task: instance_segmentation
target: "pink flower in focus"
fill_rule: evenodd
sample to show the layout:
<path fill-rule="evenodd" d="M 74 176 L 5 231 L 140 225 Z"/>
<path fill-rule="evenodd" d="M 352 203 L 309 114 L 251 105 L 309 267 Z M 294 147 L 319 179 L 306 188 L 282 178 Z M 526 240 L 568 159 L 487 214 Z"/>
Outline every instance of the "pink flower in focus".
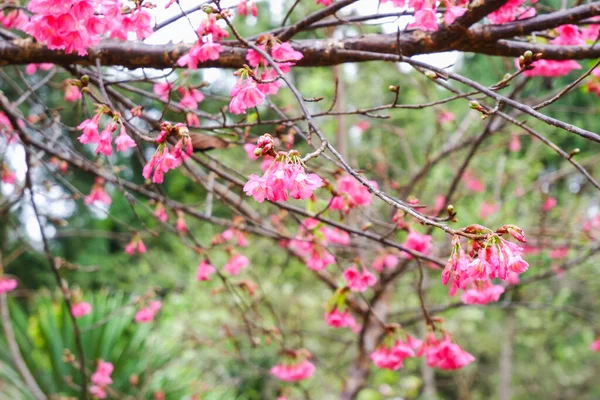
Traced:
<path fill-rule="evenodd" d="M 14 279 L 8 278 L 4 276 L 0 277 L 0 293 L 5 293 L 14 290 L 17 286 L 17 281 Z"/>
<path fill-rule="evenodd" d="M 249 267 L 249 261 L 247 257 L 237 254 L 239 255 L 234 255 L 229 259 L 228 263 L 223 266 L 223 270 L 231 275 L 239 275 L 242 269 Z"/>
<path fill-rule="evenodd" d="M 416 10 L 414 17 L 415 21 L 407 26 L 410 28 L 421 29 L 425 31 L 437 31 L 438 29 L 437 18 L 435 10 L 431 8 L 423 8 L 417 11 Z"/>
<path fill-rule="evenodd" d="M 361 274 L 354 265 L 344 271 L 343 276 L 347 283 L 347 285 L 352 291 L 357 292 L 362 292 L 367 291 L 368 287 L 373 286 L 377 282 L 377 278 L 367 270 L 364 267 L 362 274 Z"/>
<path fill-rule="evenodd" d="M 210 276 L 216 272 L 216 268 L 209 263 L 208 261 L 204 260 L 203 259 L 198 266 L 196 274 L 196 280 L 199 281 L 206 281 L 210 280 Z"/>
<path fill-rule="evenodd" d="M 98 145 L 96 149 L 96 154 L 100 153 L 104 154 L 108 156 L 112 155 L 112 136 L 113 132 L 117 130 L 117 122 L 111 121 L 104 129 L 100 134 L 98 141 Z"/>
<path fill-rule="evenodd" d="M 289 188 L 290 196 L 295 199 L 308 199 L 315 190 L 323 186 L 323 180 L 317 175 L 313 173 L 306 174 L 303 167 L 300 165 L 293 165 L 291 168 L 291 174 L 289 184 Z"/>
<path fill-rule="evenodd" d="M 234 114 L 246 114 L 246 109 L 255 107 L 263 103 L 265 96 L 257 87 L 256 84 L 250 79 L 246 79 L 245 83 L 241 80 L 234 85 L 231 91 L 232 98 L 229 105 L 229 110 Z"/>
<path fill-rule="evenodd" d="M 83 144 L 94 143 L 98 143 L 99 139 L 100 139 L 98 131 L 98 123 L 100 119 L 100 114 L 96 114 L 92 119 L 87 119 L 82 122 L 77 128 L 78 130 L 82 130 L 83 134 L 79 136 L 78 140 Z"/>
<path fill-rule="evenodd" d="M 72 305 L 71 310 L 71 312 L 75 318 L 79 318 L 88 314 L 92 311 L 92 307 L 89 303 L 82 301 L 83 302 L 78 302 Z"/>
<path fill-rule="evenodd" d="M 188 90 L 182 87 L 177 91 L 182 95 L 182 99 L 180 100 L 180 104 L 185 107 L 194 110 L 198 108 L 198 104 L 204 100 L 204 96 L 201 91 L 192 88 Z"/>
<path fill-rule="evenodd" d="M 124 125 L 121 125 L 120 132 L 119 136 L 115 139 L 116 148 L 118 152 L 121 152 L 129 149 L 130 148 L 136 147 L 136 143 L 135 142 L 126 132 Z"/>

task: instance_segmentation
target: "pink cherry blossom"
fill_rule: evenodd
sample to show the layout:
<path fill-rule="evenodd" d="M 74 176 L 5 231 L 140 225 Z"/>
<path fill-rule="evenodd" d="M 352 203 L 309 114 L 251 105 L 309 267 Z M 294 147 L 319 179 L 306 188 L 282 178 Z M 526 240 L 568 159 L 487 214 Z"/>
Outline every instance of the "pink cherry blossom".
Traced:
<path fill-rule="evenodd" d="M 465 351 L 457 344 L 452 341 L 447 333 L 442 341 L 438 341 L 431 332 L 424 344 L 424 352 L 427 362 L 430 367 L 436 367 L 445 370 L 454 370 L 459 369 L 473 362 L 475 359 L 472 355 Z"/>
<path fill-rule="evenodd" d="M 417 11 L 416 10 L 414 17 L 415 21 L 407 26 L 410 28 L 421 29 L 425 31 L 437 31 L 438 29 L 437 18 L 435 10 L 432 8 L 423 8 Z"/>
<path fill-rule="evenodd" d="M 374 259 L 372 266 L 374 270 L 381 272 L 385 269 L 392 269 L 396 268 L 400 260 L 398 256 L 394 254 L 387 253 L 379 256 Z"/>
<path fill-rule="evenodd" d="M 341 313 L 337 307 L 332 310 L 324 315 L 327 325 L 336 328 L 348 327 L 351 328 L 355 326 L 356 322 L 352 316 L 347 309 Z"/>
<path fill-rule="evenodd" d="M 335 1 L 333 0 L 316 0 L 316 3 L 317 5 L 320 4 L 324 6 L 328 6 L 332 4 Z"/>
<path fill-rule="evenodd" d="M 19 9 L 9 11 L 5 16 L 4 12 L 0 12 L 0 22 L 5 28 L 10 29 L 16 29 L 23 30 L 29 21 L 29 17 L 27 15 L 24 11 Z"/>
<path fill-rule="evenodd" d="M 429 255 L 432 247 L 432 239 L 430 235 L 425 235 L 411 230 L 408 235 L 404 244 L 405 247 L 420 253 Z M 412 255 L 406 254 L 406 258 L 412 258 Z"/>
<path fill-rule="evenodd" d="M 82 95 L 80 90 L 76 85 L 72 85 L 68 84 L 70 85 L 66 85 L 65 90 L 64 100 L 68 102 L 75 102 L 81 99 Z"/>
<path fill-rule="evenodd" d="M 495 203 L 489 203 L 484 201 L 481 205 L 479 215 L 481 219 L 485 219 L 489 216 L 494 214 L 498 212 L 499 206 Z"/>
<path fill-rule="evenodd" d="M 223 267 L 223 270 L 231 275 L 239 275 L 242 269 L 249 267 L 249 261 L 247 257 L 237 254 L 239 255 L 233 255 Z"/>
<path fill-rule="evenodd" d="M 178 92 L 182 95 L 182 99 L 180 100 L 180 104 L 185 107 L 194 110 L 198 108 L 198 104 L 204 100 L 204 96 L 201 91 L 192 88 L 188 89 L 181 87 Z"/>
<path fill-rule="evenodd" d="M 78 140 L 83 144 L 94 143 L 98 143 L 100 139 L 98 130 L 99 126 L 98 125 L 100 118 L 100 114 L 96 114 L 92 119 L 87 119 L 82 122 L 77 128 L 78 130 L 82 130 L 83 134 L 79 136 Z"/>
<path fill-rule="evenodd" d="M 118 152 L 121 152 L 137 146 L 134 140 L 128 135 L 124 126 L 125 125 L 121 125 L 120 132 L 119 136 L 115 139 L 116 148 Z"/>
<path fill-rule="evenodd" d="M 0 293 L 5 293 L 14 290 L 17 286 L 17 282 L 15 279 L 7 278 L 6 276 L 2 276 L 1 278 L 0 276 Z"/>
<path fill-rule="evenodd" d="M 96 149 L 96 154 L 100 153 L 104 154 L 108 156 L 112 155 L 112 136 L 113 132 L 117 130 L 117 122 L 111 121 L 103 130 L 100 134 L 98 141 L 98 145 Z"/>
<path fill-rule="evenodd" d="M 99 360 L 97 366 L 96 371 L 92 374 L 91 378 L 91 382 L 96 385 L 100 386 L 104 386 L 112 384 L 112 380 L 110 377 L 114 369 L 114 367 L 112 363 L 101 360 Z"/>
<path fill-rule="evenodd" d="M 210 41 L 205 42 L 199 42 L 194 45 L 187 54 L 179 58 L 177 62 L 178 66 L 186 66 L 190 69 L 194 70 L 198 68 L 198 64 L 211 60 L 218 60 L 221 52 L 224 50 L 220 44 Z"/>
<path fill-rule="evenodd" d="M 562 246 L 556 248 L 551 251 L 550 250 L 549 257 L 552 259 L 556 259 L 563 258 L 567 256 L 569 252 L 569 247 L 567 246 Z"/>
<path fill-rule="evenodd" d="M 259 90 L 255 82 L 250 79 L 246 79 L 245 81 L 239 80 L 233 87 L 231 91 L 231 96 L 232 98 L 229 105 L 229 110 L 234 114 L 246 114 L 246 109 L 255 107 L 263 103 L 266 95 Z"/>
<path fill-rule="evenodd" d="M 112 201 L 111 197 L 107 194 L 104 188 L 104 178 L 97 177 L 91 191 L 89 195 L 85 197 L 84 202 L 87 205 L 91 205 L 97 202 L 108 205 L 110 205 Z"/>
<path fill-rule="evenodd" d="M 403 367 L 403 362 L 406 358 L 415 357 L 414 349 L 408 344 L 400 340 L 397 340 L 392 347 L 387 347 L 383 345 L 379 347 L 373 352 L 371 353 L 370 357 L 373 362 L 378 368 L 396 370 Z"/>
<path fill-rule="evenodd" d="M 210 280 L 210 276 L 216 272 L 216 268 L 209 263 L 208 261 L 204 260 L 202 261 L 201 261 L 197 268 L 196 276 L 196 280 L 199 281 L 206 281 Z"/>
<path fill-rule="evenodd" d="M 328 243 L 332 243 L 344 246 L 350 245 L 350 235 L 345 231 L 338 228 L 331 228 L 327 226 L 322 226 L 320 230 L 322 233 L 325 239 Z"/>
<path fill-rule="evenodd" d="M 358 292 L 362 292 L 367 291 L 368 287 L 373 286 L 377 282 L 377 278 L 367 270 L 364 267 L 361 274 L 354 265 L 344 271 L 343 276 L 347 283 L 347 286 L 353 291 Z"/>
<path fill-rule="evenodd" d="M 552 77 L 558 77 L 567 75 L 574 70 L 578 70 L 582 68 L 580 64 L 573 60 L 558 61 L 541 59 L 532 63 L 533 69 L 531 70 L 524 71 L 523 75 L 529 77 L 539 76 Z"/>
<path fill-rule="evenodd" d="M 455 20 L 463 15 L 467 10 L 467 8 L 460 6 L 451 6 L 447 3 L 446 7 L 446 11 L 443 16 L 444 22 L 448 25 L 452 24 Z"/>
<path fill-rule="evenodd" d="M 259 158 L 258 156 L 254 154 L 254 152 L 257 147 L 255 144 L 249 143 L 245 143 L 243 146 L 243 148 L 247 155 L 249 159 L 253 160 L 257 160 Z"/>
<path fill-rule="evenodd" d="M 492 302 L 497 302 L 501 295 L 505 290 L 503 286 L 499 285 L 493 285 L 489 281 L 483 282 L 475 283 L 468 289 L 463 292 L 461 296 L 461 301 L 465 304 L 476 304 L 483 305 Z"/>
<path fill-rule="evenodd" d="M 155 312 L 151 309 L 147 307 L 148 308 L 142 308 L 137 311 L 134 317 L 135 322 L 138 323 L 147 323 L 152 322 L 155 316 Z"/>
<path fill-rule="evenodd" d="M 547 212 L 553 209 L 557 204 L 557 200 L 553 197 L 547 197 L 543 204 L 542 209 L 543 211 Z"/>
<path fill-rule="evenodd" d="M 38 64 L 32 63 L 27 65 L 25 70 L 26 74 L 31 75 L 35 74 L 36 73 L 38 69 L 45 71 L 52 69 L 55 65 L 51 63 L 42 63 Z"/>
<path fill-rule="evenodd" d="M 173 84 L 168 82 L 163 82 L 165 83 L 155 83 L 153 86 L 153 91 L 160 99 L 164 101 L 168 101 L 169 97 L 169 95 L 173 90 L 174 86 Z"/>
<path fill-rule="evenodd" d="M 105 399 L 107 396 L 107 394 L 105 390 L 101 387 L 96 385 L 91 385 L 89 389 L 90 393 L 91 394 L 95 397 L 99 399 Z"/>
<path fill-rule="evenodd" d="M 598 339 L 592 343 L 590 347 L 592 351 L 599 352 L 600 352 L 600 338 Z"/>
<path fill-rule="evenodd" d="M 270 373 L 279 379 L 286 382 L 295 382 L 307 379 L 313 375 L 315 370 L 315 366 L 309 360 L 305 359 L 299 362 L 290 364 L 278 364 L 271 368 Z"/>
<path fill-rule="evenodd" d="M 82 301 L 76 303 L 72 305 L 71 310 L 71 312 L 75 318 L 79 318 L 88 314 L 92 311 L 92 307 L 89 303 Z"/>
<path fill-rule="evenodd" d="M 1 179 L 3 183 L 8 184 L 14 184 L 16 180 L 16 175 L 7 165 L 3 163 L 4 164 L 0 164 L 1 175 Z"/>

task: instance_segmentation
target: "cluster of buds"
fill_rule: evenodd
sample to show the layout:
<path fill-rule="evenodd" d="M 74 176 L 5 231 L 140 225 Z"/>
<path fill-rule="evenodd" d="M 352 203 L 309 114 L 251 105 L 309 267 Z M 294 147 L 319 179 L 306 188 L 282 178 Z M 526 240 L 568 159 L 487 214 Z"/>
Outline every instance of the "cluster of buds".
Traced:
<path fill-rule="evenodd" d="M 532 65 L 535 61 L 539 61 L 543 56 L 543 54 L 541 53 L 532 53 L 532 51 L 528 50 L 522 55 L 518 58 L 518 64 L 520 69 L 525 70 L 531 70 L 534 68 Z"/>

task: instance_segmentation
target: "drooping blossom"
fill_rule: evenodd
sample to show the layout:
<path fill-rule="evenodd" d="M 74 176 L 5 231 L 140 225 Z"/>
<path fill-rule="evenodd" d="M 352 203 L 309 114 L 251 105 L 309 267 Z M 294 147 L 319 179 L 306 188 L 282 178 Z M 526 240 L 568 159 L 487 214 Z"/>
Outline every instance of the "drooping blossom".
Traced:
<path fill-rule="evenodd" d="M 411 28 L 421 29 L 425 31 L 437 31 L 438 29 L 437 19 L 436 12 L 433 8 L 423 8 L 416 11 L 414 17 L 415 21 L 407 26 Z"/>
<path fill-rule="evenodd" d="M 370 357 L 373 362 L 378 368 L 394 370 L 402 368 L 405 359 L 411 357 L 415 357 L 415 350 L 408 344 L 400 340 L 396 340 L 391 346 L 387 346 L 384 344 L 378 347 L 375 351 L 370 354 Z"/>
<path fill-rule="evenodd" d="M 368 188 L 353 177 L 349 175 L 345 175 L 337 180 L 336 196 L 332 200 L 330 204 L 330 209 L 335 210 L 339 210 L 347 213 L 352 209 L 356 207 L 365 207 L 371 205 L 371 194 Z M 368 181 L 369 184 L 376 188 L 378 184 L 374 181 Z"/>
<path fill-rule="evenodd" d="M 198 68 L 198 64 L 211 60 L 218 60 L 221 52 L 224 50 L 220 44 L 211 41 L 201 42 L 199 41 L 192 47 L 188 53 L 179 58 L 177 62 L 178 66 L 187 66 L 188 69 L 194 70 Z"/>
<path fill-rule="evenodd" d="M 381 272 L 385 269 L 393 269 L 397 267 L 400 261 L 400 259 L 397 255 L 388 253 L 377 256 L 374 260 L 372 264 L 373 269 L 377 271 Z"/>
<path fill-rule="evenodd" d="M 10 29 L 15 29 L 24 30 L 28 23 L 30 19 L 24 11 L 20 9 L 10 10 L 5 16 L 4 11 L 0 11 L 0 22 L 5 28 Z"/>
<path fill-rule="evenodd" d="M 330 311 L 325 313 L 324 317 L 327 325 L 336 328 L 341 328 L 345 327 L 352 328 L 356 325 L 356 321 L 349 312 L 348 308 L 342 312 L 336 307 Z"/>
<path fill-rule="evenodd" d="M 362 292 L 366 291 L 369 287 L 373 286 L 377 282 L 377 278 L 364 267 L 362 273 L 358 271 L 357 267 L 353 265 L 344 271 L 343 276 L 348 286 L 352 291 L 357 292 Z"/>
<path fill-rule="evenodd" d="M 147 307 L 143 307 L 139 309 L 136 313 L 134 317 L 135 322 L 140 323 L 148 323 L 154 320 L 155 316 L 162 306 L 162 302 L 154 300 L 156 301 L 151 301 Z"/>
<path fill-rule="evenodd" d="M 132 238 L 132 240 L 127 244 L 125 248 L 125 252 L 130 255 L 132 255 L 136 253 L 136 251 L 141 254 L 146 253 L 146 248 L 142 240 L 140 235 L 136 233 Z"/>
<path fill-rule="evenodd" d="M 98 143 L 100 138 L 98 128 L 99 130 L 99 123 L 101 115 L 100 113 L 96 113 L 92 119 L 85 119 L 82 123 L 78 125 L 77 129 L 83 131 L 82 135 L 79 136 L 78 139 L 82 144 L 94 143 Z"/>
<path fill-rule="evenodd" d="M 563 61 L 542 59 L 531 63 L 532 69 L 524 71 L 524 75 L 530 77 L 536 76 L 555 77 L 563 76 L 568 74 L 573 70 L 578 70 L 582 68 L 580 64 L 573 60 L 565 60 Z M 549 44 L 563 46 L 570 46 L 585 45 L 585 38 L 576 25 L 563 25 L 556 28 L 555 30 L 558 35 L 555 39 L 551 40 Z"/>
<path fill-rule="evenodd" d="M 107 205 L 110 205 L 112 201 L 111 197 L 107 194 L 104 188 L 104 183 L 105 183 L 104 179 L 100 177 L 96 177 L 95 182 L 89 195 L 85 197 L 84 202 L 87 205 L 91 205 L 97 202 Z"/>
<path fill-rule="evenodd" d="M 296 351 L 289 351 L 283 362 L 272 367 L 269 371 L 272 375 L 285 382 L 296 382 L 310 378 L 314 374 L 316 367 L 307 358 L 311 355 L 305 351 L 300 350 Z"/>
<path fill-rule="evenodd" d="M 231 275 L 239 275 L 242 269 L 249 267 L 249 262 L 248 258 L 243 255 L 237 254 L 232 256 L 231 256 L 227 263 L 223 266 L 223 270 Z"/>
<path fill-rule="evenodd" d="M 9 278 L 5 276 L 0 276 L 0 293 L 5 293 L 14 290 L 17 286 L 17 280 Z"/>
<path fill-rule="evenodd" d="M 426 255 L 430 253 L 432 246 L 432 239 L 430 235 L 421 234 L 416 231 L 411 230 L 407 236 L 404 246 L 407 248 Z M 410 259 L 413 256 L 407 253 L 405 257 Z"/>
<path fill-rule="evenodd" d="M 84 301 L 74 303 L 71 307 L 71 311 L 72 315 L 76 318 L 79 318 L 84 316 L 88 314 L 92 311 L 92 305 Z"/>
<path fill-rule="evenodd" d="M 185 89 L 187 88 L 180 87 L 178 90 L 182 97 L 179 103 L 183 106 L 190 109 L 195 110 L 198 108 L 198 104 L 204 100 L 204 96 L 201 91 L 193 88 Z"/>
<path fill-rule="evenodd" d="M 168 82 L 163 82 L 165 83 L 155 83 L 153 86 L 153 91 L 160 99 L 164 101 L 168 101 L 170 93 L 173 91 L 174 86 L 172 83 Z"/>
<path fill-rule="evenodd" d="M 308 218 L 301 225 L 297 234 L 294 238 L 287 243 L 287 247 L 295 254 L 302 258 L 309 269 L 318 271 L 324 269 L 329 265 L 335 263 L 335 258 L 326 248 L 329 243 L 327 237 L 323 234 L 319 227 L 320 222 L 316 219 Z"/>
<path fill-rule="evenodd" d="M 119 136 L 115 139 L 116 149 L 119 152 L 125 151 L 131 148 L 136 147 L 136 144 L 134 140 L 128 135 L 124 126 L 125 125 L 121 125 L 120 132 Z"/>
<path fill-rule="evenodd" d="M 36 73 L 38 69 L 44 71 L 51 70 L 54 66 L 54 64 L 50 63 L 41 63 L 39 64 L 31 63 L 26 66 L 26 67 L 25 71 L 27 75 L 32 75 Z"/>
<path fill-rule="evenodd" d="M 118 127 L 118 124 L 113 120 L 111 120 L 102 131 L 99 136 L 98 145 L 96 149 L 96 154 L 100 153 L 104 154 L 108 156 L 112 155 L 113 150 L 112 147 L 112 141 L 113 137 L 112 136 Z"/>
<path fill-rule="evenodd" d="M 193 151 L 192 139 L 189 135 L 189 131 L 185 125 L 178 123 L 174 125 L 168 122 L 161 123 L 161 132 L 156 140 L 159 145 L 157 150 L 144 167 L 142 173 L 145 179 L 149 179 L 152 175 L 152 182 L 157 183 L 162 183 L 164 179 L 164 174 L 170 170 L 174 169 L 181 165 L 184 158 L 190 156 Z M 178 140 L 171 152 L 166 144 L 168 136 L 174 137 Z"/>
<path fill-rule="evenodd" d="M 249 8 L 250 8 L 250 12 L 253 17 L 257 17 L 258 11 L 258 9 L 255 1 L 250 0 L 250 7 L 248 7 L 249 0 L 239 0 L 239 2 L 237 6 L 237 11 L 239 15 L 248 16 L 249 12 Z"/>
<path fill-rule="evenodd" d="M 260 177 L 251 173 L 248 181 L 244 186 L 243 190 L 248 196 L 252 196 L 257 202 L 261 203 L 266 199 L 270 201 L 287 201 L 288 195 L 295 199 L 308 199 L 315 190 L 323 186 L 323 181 L 317 174 L 311 173 L 306 173 L 299 156 L 297 152 L 293 151 L 289 154 L 285 153 L 279 153 L 267 171 Z"/>
<path fill-rule="evenodd" d="M 425 355 L 428 366 L 435 367 L 445 370 L 454 370 L 459 369 L 475 361 L 475 358 L 470 354 L 464 350 L 457 344 L 451 341 L 450 336 L 446 333 L 441 341 L 436 338 L 434 333 L 429 333 L 423 344 L 422 349 L 420 352 Z"/>
<path fill-rule="evenodd" d="M 247 109 L 261 105 L 265 98 L 265 94 L 261 92 L 257 85 L 253 80 L 249 78 L 245 80 L 241 79 L 232 87 L 231 94 L 231 100 L 229 104 L 229 110 L 234 114 L 245 114 Z"/>
<path fill-rule="evenodd" d="M 505 290 L 503 286 L 499 285 L 494 285 L 489 281 L 483 281 L 481 282 L 473 282 L 461 295 L 461 301 L 465 304 L 476 304 L 483 305 L 492 302 L 497 302 L 502 294 Z"/>
<path fill-rule="evenodd" d="M 184 233 L 188 232 L 187 231 L 187 227 L 184 214 L 181 210 L 176 210 L 177 219 L 176 222 L 176 228 L 179 232 Z"/>
<path fill-rule="evenodd" d="M 168 215 L 164 206 L 160 201 L 156 206 L 154 212 L 154 216 L 159 220 L 165 223 L 168 219 Z"/>
<path fill-rule="evenodd" d="M 91 382 L 97 385 L 102 386 L 106 386 L 112 384 L 111 375 L 114 369 L 114 367 L 112 363 L 101 360 L 99 360 L 97 365 L 96 370 L 91 377 Z"/>
<path fill-rule="evenodd" d="M 204 260 L 202 261 L 201 261 L 197 268 L 196 275 L 196 280 L 199 281 L 206 281 L 210 280 L 210 276 L 216 272 L 216 268 L 209 263 L 208 261 Z"/>

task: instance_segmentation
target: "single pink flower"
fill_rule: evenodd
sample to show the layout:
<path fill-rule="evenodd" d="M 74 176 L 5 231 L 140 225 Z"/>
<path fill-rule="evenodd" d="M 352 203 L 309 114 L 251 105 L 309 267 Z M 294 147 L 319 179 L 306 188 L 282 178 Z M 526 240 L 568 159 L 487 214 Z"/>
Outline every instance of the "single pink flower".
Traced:
<path fill-rule="evenodd" d="M 92 307 L 89 303 L 82 301 L 83 302 L 78 302 L 72 305 L 71 310 L 71 312 L 75 318 L 79 318 L 88 314 L 92 311 Z"/>
<path fill-rule="evenodd" d="M 81 99 L 82 95 L 80 90 L 76 85 L 72 85 L 68 84 L 65 89 L 65 91 L 64 100 L 68 102 L 75 102 Z"/>
<path fill-rule="evenodd" d="M 430 254 L 432 246 L 432 239 L 430 235 L 425 235 L 411 230 L 408 235 L 404 244 L 407 248 L 426 255 Z M 413 255 L 407 254 L 406 257 L 410 259 Z"/>
<path fill-rule="evenodd" d="M 347 309 L 343 312 L 340 312 L 336 306 L 331 312 L 325 313 L 324 317 L 328 326 L 336 328 L 348 327 L 351 328 L 355 326 L 356 322 L 352 316 Z"/>
<path fill-rule="evenodd" d="M 271 368 L 270 373 L 279 379 L 286 382 L 295 382 L 307 379 L 313 375 L 315 370 L 315 366 L 308 360 L 305 359 L 295 364 L 278 364 Z"/>
<path fill-rule="evenodd" d="M 415 357 L 414 349 L 408 344 L 399 340 L 397 340 L 393 346 L 389 348 L 384 345 L 378 347 L 375 351 L 371 353 L 370 357 L 373 362 L 378 368 L 396 370 L 403 367 L 403 362 L 406 358 Z"/>
<path fill-rule="evenodd" d="M 115 140 L 116 148 L 118 152 L 124 151 L 130 148 L 136 147 L 136 143 L 135 142 L 126 132 L 124 125 L 121 125 L 120 133 L 119 135 Z"/>
<path fill-rule="evenodd" d="M 205 260 L 203 260 L 198 266 L 196 276 L 197 281 L 206 281 L 210 280 L 210 276 L 216 272 L 216 268 L 209 263 Z"/>
<path fill-rule="evenodd" d="M 542 207 L 543 212 L 547 212 L 553 209 L 557 204 L 557 200 L 553 197 L 547 197 Z"/>
<path fill-rule="evenodd" d="M 231 275 L 239 275 L 242 269 L 249 267 L 249 261 L 247 257 L 237 254 L 239 255 L 234 255 L 229 259 L 228 263 L 223 266 L 223 270 Z"/>
<path fill-rule="evenodd" d="M 14 290 L 17 286 L 17 281 L 14 279 L 8 278 L 4 276 L 0 277 L 0 293 L 5 293 Z"/>
<path fill-rule="evenodd" d="M 233 86 L 231 93 L 232 98 L 229 107 L 230 111 L 234 114 L 239 114 L 246 113 L 246 109 L 255 107 L 261 104 L 265 100 L 265 95 L 257 88 L 256 84 L 250 79 L 248 79 L 244 82 L 240 81 Z"/>
<path fill-rule="evenodd" d="M 414 17 L 415 21 L 407 26 L 410 28 L 421 29 L 425 31 L 437 31 L 438 29 L 437 18 L 435 10 L 431 8 L 423 8 L 417 11 L 416 10 Z"/>

